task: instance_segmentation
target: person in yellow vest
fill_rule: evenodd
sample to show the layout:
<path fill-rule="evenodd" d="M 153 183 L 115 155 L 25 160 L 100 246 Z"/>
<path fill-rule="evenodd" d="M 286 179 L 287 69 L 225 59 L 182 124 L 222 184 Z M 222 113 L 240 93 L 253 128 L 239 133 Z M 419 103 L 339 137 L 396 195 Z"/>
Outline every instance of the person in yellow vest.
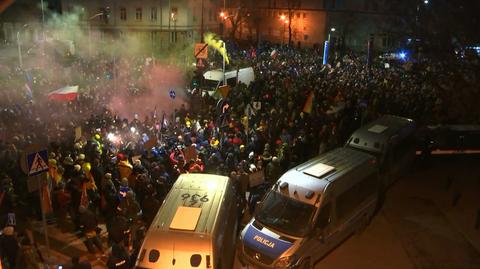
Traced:
<path fill-rule="evenodd" d="M 91 141 L 92 139 L 93 145 L 97 146 L 96 147 L 96 151 L 100 154 L 101 157 L 103 150 L 103 146 L 101 142 L 101 138 L 100 134 L 96 134 L 92 137 Z"/>
<path fill-rule="evenodd" d="M 93 176 L 91 172 L 91 164 L 88 162 L 84 162 L 82 166 L 82 169 L 86 178 L 86 182 L 84 182 L 84 188 L 93 207 L 100 207 L 100 196 Z"/>
<path fill-rule="evenodd" d="M 53 189 L 54 188 L 55 188 L 62 178 L 60 174 L 58 172 L 57 160 L 55 159 L 49 159 L 48 162 L 48 173 L 49 181 L 51 181 Z"/>

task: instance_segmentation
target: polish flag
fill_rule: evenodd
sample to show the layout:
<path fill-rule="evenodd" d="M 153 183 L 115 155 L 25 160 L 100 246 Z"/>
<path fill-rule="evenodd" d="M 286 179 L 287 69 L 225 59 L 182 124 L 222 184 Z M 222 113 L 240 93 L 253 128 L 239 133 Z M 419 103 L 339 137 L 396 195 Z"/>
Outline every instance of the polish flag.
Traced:
<path fill-rule="evenodd" d="M 48 99 L 52 100 L 67 101 L 72 101 L 76 99 L 78 94 L 78 86 L 66 86 L 64 87 L 59 89 L 51 92 L 48 94 Z"/>
<path fill-rule="evenodd" d="M 270 54 L 271 58 L 275 59 L 277 57 L 278 53 L 278 51 L 274 49 Z"/>

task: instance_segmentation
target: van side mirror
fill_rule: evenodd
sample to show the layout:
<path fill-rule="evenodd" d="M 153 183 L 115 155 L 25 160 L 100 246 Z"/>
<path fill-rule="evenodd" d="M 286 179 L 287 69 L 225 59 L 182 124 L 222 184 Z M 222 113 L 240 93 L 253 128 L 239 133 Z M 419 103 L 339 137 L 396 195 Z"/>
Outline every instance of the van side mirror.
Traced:
<path fill-rule="evenodd" d="M 259 211 L 260 205 L 260 201 L 257 201 L 255 205 L 254 210 L 255 215 L 257 215 L 257 214 Z"/>

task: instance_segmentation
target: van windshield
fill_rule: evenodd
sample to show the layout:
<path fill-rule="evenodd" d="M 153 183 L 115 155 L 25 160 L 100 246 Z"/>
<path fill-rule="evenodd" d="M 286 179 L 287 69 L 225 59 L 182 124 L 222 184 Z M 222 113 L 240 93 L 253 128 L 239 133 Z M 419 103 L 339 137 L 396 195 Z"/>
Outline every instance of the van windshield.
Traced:
<path fill-rule="evenodd" d="M 211 80 L 205 79 L 204 82 L 205 87 L 209 89 L 215 89 L 219 86 L 220 82 L 221 81 Z"/>
<path fill-rule="evenodd" d="M 275 191 L 270 191 L 261 204 L 258 212 L 255 217 L 261 223 L 267 226 L 269 226 L 282 232 L 293 236 L 302 237 L 308 233 L 310 228 L 309 223 L 315 211 L 315 207 L 311 205 L 290 198 Z"/>

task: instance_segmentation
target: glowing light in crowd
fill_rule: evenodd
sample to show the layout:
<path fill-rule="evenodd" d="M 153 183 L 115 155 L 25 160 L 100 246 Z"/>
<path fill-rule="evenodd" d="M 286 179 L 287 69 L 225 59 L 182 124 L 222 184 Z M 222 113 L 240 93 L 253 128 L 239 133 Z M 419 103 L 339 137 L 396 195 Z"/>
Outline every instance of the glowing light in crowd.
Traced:
<path fill-rule="evenodd" d="M 120 136 L 115 135 L 114 133 L 108 133 L 107 135 L 107 139 L 111 142 L 115 144 L 117 144 L 121 142 L 121 140 Z"/>
<path fill-rule="evenodd" d="M 132 126 L 130 129 L 131 132 L 134 133 L 136 132 L 136 128 Z"/>
<path fill-rule="evenodd" d="M 398 58 L 402 60 L 406 60 L 407 58 L 407 53 L 404 51 L 402 51 L 397 54 Z"/>

